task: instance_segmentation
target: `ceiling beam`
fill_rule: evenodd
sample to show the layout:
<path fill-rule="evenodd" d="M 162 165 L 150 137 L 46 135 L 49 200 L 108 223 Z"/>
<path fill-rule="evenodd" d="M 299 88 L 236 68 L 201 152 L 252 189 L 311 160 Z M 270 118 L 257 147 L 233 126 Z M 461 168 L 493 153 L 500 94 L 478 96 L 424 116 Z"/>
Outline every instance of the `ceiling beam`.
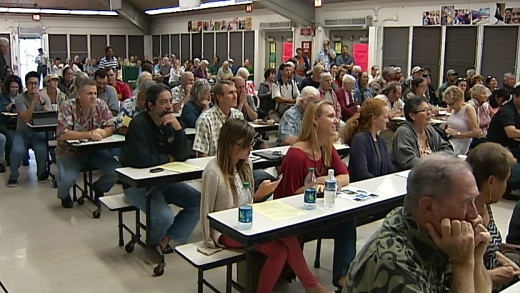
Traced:
<path fill-rule="evenodd" d="M 150 21 L 148 17 L 142 12 L 131 4 L 128 0 L 96 0 L 106 6 L 107 8 L 117 12 L 121 16 L 126 19 L 143 32 L 143 34 L 150 34 Z"/>
<path fill-rule="evenodd" d="M 291 0 L 286 0 L 282 1 L 278 0 L 252 0 L 256 3 L 259 3 L 264 7 L 269 9 L 276 13 L 285 17 L 303 26 L 311 26 L 315 24 L 315 9 L 311 1 Z"/>

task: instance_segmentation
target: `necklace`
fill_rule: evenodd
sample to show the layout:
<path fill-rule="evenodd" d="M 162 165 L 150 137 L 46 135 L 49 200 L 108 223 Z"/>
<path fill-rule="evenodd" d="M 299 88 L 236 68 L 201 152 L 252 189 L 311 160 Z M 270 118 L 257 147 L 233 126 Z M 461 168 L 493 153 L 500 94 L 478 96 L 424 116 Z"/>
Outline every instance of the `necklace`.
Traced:
<path fill-rule="evenodd" d="M 323 156 L 323 152 L 321 147 L 320 146 L 321 162 L 321 168 L 319 171 L 316 164 L 315 154 L 314 156 L 314 150 L 311 149 L 313 157 L 314 166 L 317 177 L 321 176 L 322 173 L 324 168 Z"/>

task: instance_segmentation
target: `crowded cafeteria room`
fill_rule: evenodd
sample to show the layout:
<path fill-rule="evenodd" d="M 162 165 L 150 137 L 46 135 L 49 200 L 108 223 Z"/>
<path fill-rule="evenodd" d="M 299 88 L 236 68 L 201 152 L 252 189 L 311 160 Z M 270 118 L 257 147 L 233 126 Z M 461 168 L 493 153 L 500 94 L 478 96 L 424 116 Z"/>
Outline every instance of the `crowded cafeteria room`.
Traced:
<path fill-rule="evenodd" d="M 264 292 L 352 293 L 385 292 L 520 292 L 520 72 L 520 1 L 494 2 L 483 0 L 426 1 L 380 0 L 113 0 L 82 1 L 50 0 L 5 0 L 0 2 L 0 241 L 0 292 L 19 292 Z"/>

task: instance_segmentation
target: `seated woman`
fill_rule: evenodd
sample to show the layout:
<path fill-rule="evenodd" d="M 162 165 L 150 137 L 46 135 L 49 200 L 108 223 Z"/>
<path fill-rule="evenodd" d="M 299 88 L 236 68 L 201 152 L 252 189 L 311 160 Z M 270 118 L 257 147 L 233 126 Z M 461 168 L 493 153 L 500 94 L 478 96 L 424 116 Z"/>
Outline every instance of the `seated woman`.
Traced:
<path fill-rule="evenodd" d="M 357 86 L 355 90 L 354 97 L 354 99 L 357 105 L 361 105 L 365 102 L 363 101 L 374 98 L 376 95 L 374 91 L 371 87 L 368 86 L 369 82 L 369 76 L 367 72 L 361 72 L 359 77 L 357 81 Z"/>
<path fill-rule="evenodd" d="M 229 63 L 228 61 L 224 61 L 221 68 L 218 71 L 217 75 L 217 79 L 221 80 L 224 79 L 231 79 L 234 75 L 230 67 L 229 68 Z"/>
<path fill-rule="evenodd" d="M 394 135 L 392 143 L 392 148 L 393 162 L 397 169 L 402 170 L 410 169 L 420 158 L 435 152 L 444 151 L 453 151 L 451 144 L 443 139 L 430 124 L 431 120 L 431 109 L 426 100 L 420 97 L 413 97 L 407 101 L 404 107 L 404 113 L 406 120 L 403 124 L 399 126 Z"/>
<path fill-rule="evenodd" d="M 353 87 L 355 86 L 356 80 L 353 76 L 348 74 L 344 74 L 342 81 L 342 86 L 335 92 L 337 97 L 338 103 L 340 104 L 341 112 L 341 118 L 344 122 L 358 112 L 359 107 L 356 103 L 353 96 Z"/>
<path fill-rule="evenodd" d="M 471 96 L 469 90 L 467 90 L 471 87 L 468 87 L 468 83 L 466 79 L 462 77 L 461 77 L 457 79 L 455 83 L 455 86 L 459 87 L 463 92 L 464 94 L 464 101 L 467 101 L 471 99 Z"/>
<path fill-rule="evenodd" d="M 211 228 L 207 216 L 210 213 L 233 208 L 239 205 L 239 196 L 243 189 L 243 182 L 250 182 L 251 193 L 254 189 L 252 163 L 249 158 L 255 133 L 254 129 L 244 120 L 229 119 L 223 126 L 219 136 L 217 154 L 207 165 L 202 175 L 201 210 L 202 228 L 205 246 L 212 248 L 222 247 L 237 248 L 242 247 L 239 243 Z M 289 237 L 258 245 L 257 250 L 268 257 L 263 266 L 260 274 L 257 292 L 272 292 L 286 263 L 291 267 L 304 286 L 307 292 L 326 292 L 325 288 L 321 285 L 309 269 L 303 256 L 303 252 L 296 236 Z M 275 189 L 279 181 L 270 182 L 266 180 L 262 182 L 253 196 L 255 201 L 259 201 Z"/>
<path fill-rule="evenodd" d="M 480 144 L 471 151 L 467 159 L 473 170 L 473 173 L 479 190 L 479 194 L 475 200 L 475 205 L 479 214 L 482 218 L 483 224 L 487 229 L 491 235 L 490 242 L 486 249 L 484 256 L 484 263 L 493 282 L 494 287 L 494 291 L 516 280 L 520 274 L 520 269 L 513 261 L 502 254 L 500 250 L 500 246 L 502 242 L 502 236 L 494 221 L 492 210 L 490 205 L 499 201 L 506 190 L 507 181 L 516 162 L 511 152 L 504 147 L 496 143 L 487 142 Z"/>
<path fill-rule="evenodd" d="M 372 99 L 366 101 L 361 107 L 361 111 L 348 120 L 343 133 L 343 141 L 350 146 L 349 167 L 350 177 L 352 182 L 358 181 L 391 173 L 396 170 L 393 164 L 385 142 L 378 133 L 386 128 L 388 117 L 387 103 L 380 99 Z"/>
<path fill-rule="evenodd" d="M 413 79 L 410 84 L 411 86 L 403 96 L 405 101 L 414 96 L 417 96 L 422 97 L 426 99 L 426 93 L 428 89 L 427 79 L 420 77 L 417 78 Z"/>
<path fill-rule="evenodd" d="M 348 72 L 347 71 L 345 68 L 339 68 L 337 72 L 333 82 L 332 83 L 332 88 L 335 92 L 341 89 L 344 75 Z"/>
<path fill-rule="evenodd" d="M 195 125 L 198 118 L 205 111 L 210 109 L 211 95 L 211 86 L 209 82 L 205 79 L 197 79 L 194 83 L 191 89 L 190 94 L 190 99 L 183 107 L 180 119 L 183 127 L 188 128 L 195 128 Z"/>
<path fill-rule="evenodd" d="M 308 106 L 303 117 L 300 134 L 296 142 L 289 149 L 278 172 L 283 176 L 274 194 L 275 199 L 302 193 L 309 187 L 304 184 L 309 168 L 314 168 L 317 179 L 317 184 L 324 184 L 329 169 L 333 169 L 339 186 L 348 185 L 349 181 L 348 169 L 342 161 L 332 144 L 337 136 L 336 129 L 339 122 L 335 115 L 335 109 L 329 101 L 325 100 Z M 350 265 L 356 254 L 356 230 L 354 221 L 348 221 L 329 228 L 304 234 L 304 238 L 334 238 L 333 284 L 339 288 L 344 284 L 346 274 Z"/>
<path fill-rule="evenodd" d="M 476 112 L 471 104 L 464 102 L 464 92 L 458 87 L 454 86 L 450 86 L 443 92 L 443 99 L 449 107 L 451 114 L 447 121 L 447 125 L 445 131 L 450 136 L 449 141 L 453 146 L 455 154 L 460 155 L 466 155 L 469 149 L 472 139 L 482 137 L 482 131 L 479 129 Z"/>
<path fill-rule="evenodd" d="M 489 98 L 489 102 L 488 100 L 489 105 L 490 117 L 493 118 L 493 117 L 498 111 L 505 102 L 509 100 L 510 96 L 509 90 L 501 88 L 500 89 L 494 90 Z"/>
<path fill-rule="evenodd" d="M 488 75 L 485 81 L 486 88 L 487 86 L 490 90 L 492 92 L 498 89 L 499 89 L 498 83 L 498 79 L 494 76 Z"/>

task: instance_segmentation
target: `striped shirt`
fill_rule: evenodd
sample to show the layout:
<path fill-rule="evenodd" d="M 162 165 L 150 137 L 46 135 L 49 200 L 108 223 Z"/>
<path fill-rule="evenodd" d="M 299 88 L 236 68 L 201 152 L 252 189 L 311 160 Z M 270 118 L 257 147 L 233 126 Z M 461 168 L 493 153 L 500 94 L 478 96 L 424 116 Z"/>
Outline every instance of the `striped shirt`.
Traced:
<path fill-rule="evenodd" d="M 112 60 L 108 60 L 106 56 L 105 56 L 101 58 L 99 62 L 99 68 L 105 68 L 103 69 L 110 68 L 116 69 L 118 66 L 118 62 L 117 57 L 114 56 L 110 59 Z"/>

